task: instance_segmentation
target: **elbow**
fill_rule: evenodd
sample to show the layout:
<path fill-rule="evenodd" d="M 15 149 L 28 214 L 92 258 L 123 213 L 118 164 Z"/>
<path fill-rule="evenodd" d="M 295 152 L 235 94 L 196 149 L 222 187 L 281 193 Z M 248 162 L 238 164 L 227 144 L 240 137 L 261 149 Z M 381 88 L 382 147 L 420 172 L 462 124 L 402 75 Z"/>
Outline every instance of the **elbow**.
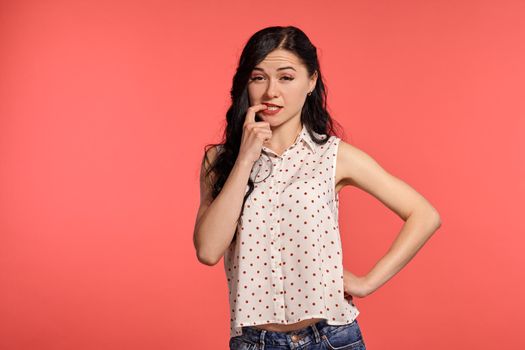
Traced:
<path fill-rule="evenodd" d="M 432 221 L 434 229 L 434 231 L 435 231 L 440 228 L 442 223 L 441 218 L 439 214 L 436 210 L 433 210 Z"/>
<path fill-rule="evenodd" d="M 197 251 L 197 258 L 199 262 L 205 265 L 209 266 L 213 266 L 217 264 L 220 260 L 221 259 L 212 258 L 198 250 Z"/>
<path fill-rule="evenodd" d="M 200 243 L 198 238 L 198 234 L 194 230 L 193 240 L 194 246 L 196 253 L 197 260 L 202 264 L 209 266 L 214 266 L 217 262 L 209 257 L 205 252 L 205 251 Z"/>
<path fill-rule="evenodd" d="M 199 257 L 198 258 L 199 262 L 207 266 L 213 266 L 217 264 L 219 262 L 216 260 L 210 259 Z"/>
<path fill-rule="evenodd" d="M 432 234 L 439 229 L 442 223 L 441 218 L 437 210 L 431 207 L 414 212 L 415 216 L 420 220 L 425 223 L 424 225 L 430 232 Z"/>
<path fill-rule="evenodd" d="M 219 263 L 224 254 L 224 251 L 218 251 L 216 247 L 207 243 L 206 244 L 199 239 L 199 233 L 194 234 L 194 245 L 198 261 L 203 264 L 209 266 L 213 266 Z"/>

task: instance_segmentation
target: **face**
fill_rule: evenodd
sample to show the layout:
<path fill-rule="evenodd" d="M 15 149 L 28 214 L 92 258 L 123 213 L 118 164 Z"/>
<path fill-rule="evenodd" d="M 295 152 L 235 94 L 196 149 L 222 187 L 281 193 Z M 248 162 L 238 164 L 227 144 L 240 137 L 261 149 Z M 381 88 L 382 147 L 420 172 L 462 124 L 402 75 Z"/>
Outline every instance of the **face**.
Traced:
<path fill-rule="evenodd" d="M 292 119 L 300 120 L 301 111 L 307 97 L 307 93 L 314 90 L 317 78 L 316 72 L 312 77 L 309 77 L 306 67 L 294 53 L 281 49 L 276 49 L 267 55 L 264 60 L 255 67 L 251 73 L 248 85 L 248 92 L 251 106 L 267 102 L 283 107 L 274 115 L 267 115 L 261 111 L 257 113 L 261 120 L 269 122 L 271 126 L 276 126 Z"/>

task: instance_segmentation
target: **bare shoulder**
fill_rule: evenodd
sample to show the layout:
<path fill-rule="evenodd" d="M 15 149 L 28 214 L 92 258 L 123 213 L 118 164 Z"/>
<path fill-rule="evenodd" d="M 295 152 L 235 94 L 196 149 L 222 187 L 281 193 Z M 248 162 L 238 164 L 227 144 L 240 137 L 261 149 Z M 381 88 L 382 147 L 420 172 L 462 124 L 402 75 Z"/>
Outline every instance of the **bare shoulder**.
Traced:
<path fill-rule="evenodd" d="M 361 149 L 340 139 L 337 155 L 336 164 L 336 191 L 347 185 L 354 186 L 372 195 L 403 219 L 406 219 L 415 210 L 422 207 L 433 210 L 435 210 L 426 199 L 412 187 L 386 170 L 371 156 Z"/>
<path fill-rule="evenodd" d="M 341 139 L 338 147 L 336 163 L 336 185 L 341 188 L 349 185 L 359 187 L 357 180 L 358 176 L 359 167 L 367 167 L 373 166 L 373 162 L 377 163 L 371 156 L 361 149 L 351 144 L 346 142 Z"/>

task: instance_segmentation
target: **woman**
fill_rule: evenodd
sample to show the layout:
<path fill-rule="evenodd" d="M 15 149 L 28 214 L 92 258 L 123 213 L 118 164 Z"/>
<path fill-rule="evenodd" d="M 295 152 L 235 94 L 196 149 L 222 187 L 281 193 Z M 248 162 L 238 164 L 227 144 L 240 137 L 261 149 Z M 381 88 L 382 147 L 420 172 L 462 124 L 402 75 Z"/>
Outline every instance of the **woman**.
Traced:
<path fill-rule="evenodd" d="M 439 214 L 425 198 L 404 182 L 385 171 L 375 160 L 361 150 L 341 140 L 333 131 L 333 121 L 326 109 L 326 95 L 315 47 L 300 29 L 291 26 L 266 28 L 257 32 L 248 41 L 241 55 L 231 91 L 232 104 L 226 115 L 227 123 L 224 142 L 206 150 L 201 167 L 201 202 L 195 223 L 194 242 L 199 262 L 214 266 L 223 256 L 229 291 L 230 313 L 230 349 L 365 349 L 365 343 L 357 319 L 359 311 L 353 302 L 353 297 L 364 297 L 372 293 L 396 274 L 416 253 L 440 225 Z M 346 185 L 353 185 L 373 195 L 406 221 L 391 248 L 365 276 L 357 276 L 343 269 L 338 220 L 338 192 Z"/>

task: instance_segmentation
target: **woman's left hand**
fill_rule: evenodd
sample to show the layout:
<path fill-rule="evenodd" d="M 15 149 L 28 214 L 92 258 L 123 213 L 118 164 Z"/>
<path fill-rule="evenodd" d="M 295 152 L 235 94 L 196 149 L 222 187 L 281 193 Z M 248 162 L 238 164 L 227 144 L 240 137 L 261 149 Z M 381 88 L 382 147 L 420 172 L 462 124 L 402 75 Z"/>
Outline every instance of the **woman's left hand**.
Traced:
<path fill-rule="evenodd" d="M 366 282 L 366 277 L 359 277 L 347 270 L 343 269 L 344 290 L 345 298 L 351 300 L 352 300 L 354 296 L 362 298 L 368 295 L 372 292 Z"/>

